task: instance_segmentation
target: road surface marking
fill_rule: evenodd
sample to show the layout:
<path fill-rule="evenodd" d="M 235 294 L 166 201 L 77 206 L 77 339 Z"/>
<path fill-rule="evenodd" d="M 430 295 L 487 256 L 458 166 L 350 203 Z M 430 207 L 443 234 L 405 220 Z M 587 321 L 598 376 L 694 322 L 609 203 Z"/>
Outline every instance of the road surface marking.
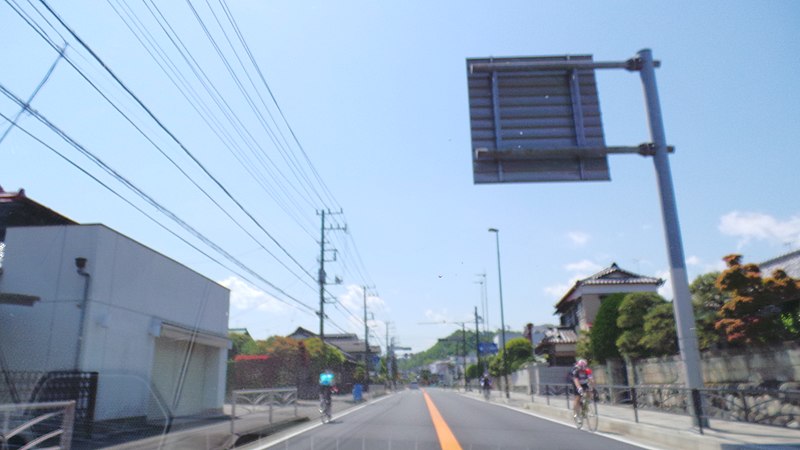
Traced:
<path fill-rule="evenodd" d="M 429 395 L 425 390 L 422 390 L 424 397 L 440 443 L 442 450 L 462 450 L 462 448 L 447 424 L 442 417 Z"/>

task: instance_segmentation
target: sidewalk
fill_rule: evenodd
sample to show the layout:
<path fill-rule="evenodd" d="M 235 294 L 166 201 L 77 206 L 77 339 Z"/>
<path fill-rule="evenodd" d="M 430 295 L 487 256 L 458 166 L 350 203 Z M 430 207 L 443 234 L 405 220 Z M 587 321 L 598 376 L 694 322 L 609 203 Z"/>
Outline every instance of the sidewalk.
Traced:
<path fill-rule="evenodd" d="M 296 415 L 294 406 L 273 409 L 271 420 L 268 408 L 262 407 L 254 411 L 249 411 L 240 405 L 236 409 L 237 416 L 235 420 L 220 420 L 215 423 L 181 427 L 167 434 L 130 441 L 115 445 L 111 442 L 94 441 L 92 448 L 102 448 L 118 450 L 141 449 L 145 450 L 184 449 L 188 450 L 207 449 L 229 449 L 236 443 L 243 444 L 309 420 L 319 420 L 319 400 L 299 400 Z M 333 396 L 332 408 L 334 414 L 353 407 L 359 404 L 353 402 L 351 395 Z M 229 415 L 231 411 L 230 405 L 225 405 L 224 413 Z"/>
<path fill-rule="evenodd" d="M 710 427 L 703 429 L 703 435 L 693 426 L 691 417 L 643 410 L 638 411 L 638 424 L 635 419 L 632 407 L 605 405 L 598 405 L 599 421 L 598 431 L 604 433 L 618 436 L 643 445 L 667 449 L 713 450 L 762 449 L 776 450 L 781 449 L 800 449 L 800 430 L 738 422 L 710 419 Z M 505 404 L 517 408 L 524 409 L 548 418 L 571 424 L 573 421 L 571 407 L 564 396 L 548 398 L 543 396 L 511 393 L 510 399 L 506 399 L 501 391 L 493 391 L 491 401 Z M 478 391 L 466 392 L 460 391 L 460 394 L 484 400 Z"/>

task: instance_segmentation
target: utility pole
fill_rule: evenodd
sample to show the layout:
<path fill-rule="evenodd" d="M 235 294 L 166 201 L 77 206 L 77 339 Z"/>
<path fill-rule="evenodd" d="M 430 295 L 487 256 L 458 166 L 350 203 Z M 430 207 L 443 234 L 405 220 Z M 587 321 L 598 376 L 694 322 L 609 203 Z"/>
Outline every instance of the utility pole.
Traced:
<path fill-rule="evenodd" d="M 320 305 L 318 313 L 320 318 L 319 335 L 322 342 L 323 352 L 325 348 L 324 327 L 325 312 L 324 314 L 325 296 L 326 275 L 325 268 L 325 262 L 331 262 L 336 261 L 336 255 L 335 248 L 333 259 L 326 261 L 325 256 L 326 252 L 325 245 L 326 241 L 325 236 L 325 232 L 331 230 L 346 230 L 346 225 L 342 227 L 338 225 L 326 228 L 325 224 L 326 210 L 321 210 L 316 213 L 321 216 L 320 243 L 320 255 L 319 259 L 320 265 L 318 276 Z M 337 212 L 332 212 L 328 210 L 327 215 L 335 215 L 342 214 L 341 210 Z"/>
<path fill-rule="evenodd" d="M 484 332 L 486 332 L 489 324 L 488 299 L 486 281 L 486 275 L 485 271 L 475 276 L 480 277 L 475 283 L 481 285 L 481 305 L 482 319 L 484 326 Z"/>
<path fill-rule="evenodd" d="M 365 349 L 365 370 L 366 374 L 365 391 L 369 391 L 370 375 L 370 360 L 369 333 L 369 329 L 367 319 L 368 314 L 367 303 L 367 286 L 362 286 L 363 290 L 364 317 Z"/>
<path fill-rule="evenodd" d="M 479 317 L 477 311 L 477 305 L 474 309 L 475 324 L 476 340 L 476 346 L 477 366 L 480 372 L 482 369 L 481 365 L 480 352 L 480 338 L 479 321 Z M 479 376 L 483 374 L 481 373 Z"/>

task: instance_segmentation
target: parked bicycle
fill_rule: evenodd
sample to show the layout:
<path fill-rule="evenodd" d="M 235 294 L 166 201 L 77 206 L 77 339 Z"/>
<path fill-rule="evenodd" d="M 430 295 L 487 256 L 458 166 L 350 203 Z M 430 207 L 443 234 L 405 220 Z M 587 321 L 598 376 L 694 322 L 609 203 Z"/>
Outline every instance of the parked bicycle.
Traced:
<path fill-rule="evenodd" d="M 596 401 L 593 401 L 594 396 L 593 394 L 591 399 L 589 396 L 589 392 L 585 391 L 580 394 L 580 402 L 579 413 L 574 416 L 577 429 L 581 430 L 585 424 L 588 430 L 593 432 L 597 430 L 599 419 L 597 412 L 597 406 Z M 590 392 L 594 394 L 594 390 Z"/>

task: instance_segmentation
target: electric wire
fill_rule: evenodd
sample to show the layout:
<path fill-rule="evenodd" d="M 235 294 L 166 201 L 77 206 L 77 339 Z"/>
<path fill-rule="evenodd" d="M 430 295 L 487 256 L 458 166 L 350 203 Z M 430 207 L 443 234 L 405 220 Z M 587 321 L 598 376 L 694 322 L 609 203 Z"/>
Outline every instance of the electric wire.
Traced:
<path fill-rule="evenodd" d="M 230 192 L 197 158 L 159 118 L 142 101 L 106 64 L 70 26 L 50 7 L 46 0 L 40 0 L 40 2 L 56 19 L 65 29 L 105 70 L 116 82 L 145 112 L 184 152 L 217 186 L 232 202 L 238 206 L 240 210 L 254 222 L 258 228 L 262 230 L 279 249 L 304 272 L 313 280 L 315 277 L 309 273 L 301 263 L 270 233 L 264 227 Z"/>
<path fill-rule="evenodd" d="M 186 0 L 186 2 L 210 42 L 253 112 L 258 119 L 265 131 L 275 138 L 276 147 L 289 168 L 298 179 L 301 179 L 293 160 L 287 154 L 287 152 L 282 145 L 277 144 L 277 137 L 273 131 L 249 94 L 227 58 L 206 24 L 190 1 Z M 277 125 L 269 109 L 261 96 L 247 70 L 227 34 L 219 21 L 216 14 L 206 0 L 206 2 L 213 16 L 240 65 L 273 122 Z M 306 189 L 306 183 L 300 184 L 309 196 L 312 194 Z M 309 179 L 305 181 L 310 185 Z M 278 134 L 281 134 L 279 129 L 277 129 Z"/>
<path fill-rule="evenodd" d="M 171 219 L 191 234 L 241 268 L 257 278 L 271 288 L 308 310 L 315 311 L 312 307 L 295 298 L 248 267 L 232 255 L 181 219 L 170 210 L 162 205 L 108 165 L 98 157 L 68 135 L 36 110 L 27 105 L 23 101 L 0 83 L 0 92 L 19 106 L 25 109 L 29 114 L 40 122 L 119 182 L 128 188 L 157 210 Z M 22 129 L 19 125 L 15 124 L 17 128 Z"/>
<path fill-rule="evenodd" d="M 197 79 L 226 118 L 231 123 L 242 140 L 251 148 L 258 147 L 261 151 L 252 150 L 253 154 L 265 170 L 271 173 L 269 178 L 283 178 L 287 183 L 277 183 L 277 187 L 288 197 L 284 184 L 290 186 L 306 201 L 310 208 L 313 208 L 313 203 L 310 199 L 304 198 L 291 181 L 278 167 L 261 146 L 258 139 L 251 134 L 239 116 L 216 87 L 201 65 L 196 59 L 162 12 L 154 2 L 148 4 L 143 0 L 146 7 Z M 280 145 L 273 134 L 268 132 L 268 136 L 276 148 Z M 270 165 L 274 167 L 278 175 L 272 172 Z"/>
<path fill-rule="evenodd" d="M 157 225 L 212 261 L 224 268 L 236 274 L 253 286 L 258 285 L 248 277 L 215 258 L 205 251 L 168 227 L 137 205 L 111 187 L 96 176 L 76 163 L 64 154 L 29 131 L 18 124 L 13 123 L 13 126 L 52 152 L 87 176 L 124 202 L 128 204 Z M 272 294 L 272 298 L 291 307 L 296 307 L 295 305 Z M 300 305 L 306 307 L 300 311 L 303 311 L 313 315 L 314 309 L 300 302 Z M 0 117 L 12 123 L 10 118 L 0 111 Z M 0 89 L 8 97 L 7 90 L 0 84 Z M 30 108 L 26 108 L 26 111 L 31 112 Z M 299 301 L 290 297 L 296 303 Z"/>
<path fill-rule="evenodd" d="M 108 0 L 109 5 L 155 62 L 215 135 L 228 146 L 230 151 L 241 165 L 288 216 L 307 234 L 313 239 L 313 235 L 303 223 L 298 214 L 289 207 L 292 202 L 287 203 L 269 184 L 269 179 L 260 175 L 251 167 L 255 165 L 250 161 L 241 161 L 247 157 L 226 129 L 220 125 L 218 119 L 208 117 L 214 115 L 210 109 L 163 49 L 133 11 L 121 4 L 119 9 L 113 4 L 112 0 Z M 233 151 L 230 147 L 234 147 L 237 151 Z"/>
<path fill-rule="evenodd" d="M 320 185 L 328 196 L 332 204 L 338 209 L 342 209 L 340 204 L 337 201 L 312 163 L 308 155 L 288 121 L 264 76 L 243 35 L 228 7 L 224 0 L 219 1 L 223 8 L 251 62 L 270 96 L 298 148 L 299 148 L 309 167 Z"/>

